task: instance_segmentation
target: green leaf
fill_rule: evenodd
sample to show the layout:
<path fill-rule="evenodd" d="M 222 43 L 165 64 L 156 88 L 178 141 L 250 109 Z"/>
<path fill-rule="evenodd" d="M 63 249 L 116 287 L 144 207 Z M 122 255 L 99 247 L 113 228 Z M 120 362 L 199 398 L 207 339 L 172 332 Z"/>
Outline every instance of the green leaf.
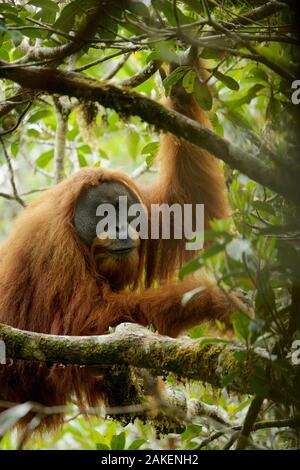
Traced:
<path fill-rule="evenodd" d="M 122 433 L 112 436 L 111 443 L 110 448 L 111 446 L 111 450 L 124 450 L 125 446 L 126 437 L 125 436 L 125 432 L 122 432 Z"/>
<path fill-rule="evenodd" d="M 179 279 L 181 280 L 187 275 L 200 269 L 203 265 L 200 261 L 199 258 L 194 258 L 194 259 L 181 268 L 180 272 L 179 273 Z"/>
<path fill-rule="evenodd" d="M 126 3 L 126 9 L 127 9 L 136 15 L 140 17 L 149 17 L 149 11 L 147 7 L 142 1 L 134 0 L 127 0 Z"/>
<path fill-rule="evenodd" d="M 110 19 L 104 12 L 103 17 L 103 21 L 102 19 L 98 27 L 99 35 L 102 39 L 109 39 L 114 40 L 118 32 L 118 23 L 112 19 Z"/>
<path fill-rule="evenodd" d="M 189 69 L 189 67 L 187 66 L 179 66 L 174 70 L 163 80 L 163 84 L 165 89 L 165 92 L 167 96 L 169 95 L 172 87 L 174 85 L 182 78 Z"/>
<path fill-rule="evenodd" d="M 282 108 L 281 104 L 276 98 L 272 97 L 270 97 L 266 112 L 266 118 L 271 121 L 277 118 L 278 118 L 278 116 L 281 112 Z"/>
<path fill-rule="evenodd" d="M 77 2 L 72 2 L 68 4 L 62 9 L 62 10 L 53 27 L 56 29 L 64 31 L 69 31 L 73 28 L 75 21 L 76 15 L 78 15 L 82 14 L 81 10 L 78 5 Z"/>
<path fill-rule="evenodd" d="M 138 154 L 138 146 L 140 139 L 140 137 L 138 133 L 133 129 L 129 128 L 128 131 L 127 143 L 128 147 L 129 153 L 132 159 L 135 160 Z"/>
<path fill-rule="evenodd" d="M 155 50 L 153 51 L 149 54 L 148 55 L 146 59 L 146 63 L 148 63 L 154 60 L 159 60 L 161 57 L 160 51 L 159 50 Z"/>
<path fill-rule="evenodd" d="M 250 72 L 254 78 L 258 79 L 264 82 L 264 83 L 268 83 L 268 76 L 266 72 L 265 72 L 260 68 L 256 66 L 252 68 Z"/>
<path fill-rule="evenodd" d="M 257 200 L 252 203 L 252 204 L 254 208 L 260 211 L 265 212 L 271 215 L 276 215 L 276 213 L 274 209 L 271 204 L 261 201 Z"/>
<path fill-rule="evenodd" d="M 237 376 L 240 375 L 240 371 L 238 369 L 228 374 L 224 377 L 223 378 L 221 382 L 222 387 L 226 387 L 227 386 L 234 381 Z"/>
<path fill-rule="evenodd" d="M 157 151 L 159 146 L 159 142 L 158 141 L 154 141 L 149 143 L 144 146 L 141 153 L 144 155 L 147 154 L 152 154 L 150 155 L 156 154 Z"/>
<path fill-rule="evenodd" d="M 212 59 L 219 60 L 222 56 L 222 52 L 218 51 L 215 50 L 207 47 L 208 48 L 204 48 L 201 54 L 200 53 L 201 58 L 206 59 Z"/>
<path fill-rule="evenodd" d="M 206 324 L 201 324 L 203 325 L 199 325 L 193 328 L 189 331 L 189 337 L 192 339 L 196 339 L 202 337 L 206 335 L 208 331 L 208 325 Z"/>
<path fill-rule="evenodd" d="M 266 396 L 270 390 L 270 385 L 269 380 L 266 374 L 266 371 L 260 366 L 254 365 L 253 368 L 253 374 L 250 380 L 250 385 L 254 392 L 259 396 Z"/>
<path fill-rule="evenodd" d="M 210 258 L 223 251 L 224 251 L 225 247 L 226 247 L 226 243 L 215 243 L 208 248 L 203 251 L 200 256 L 200 259 L 206 259 Z"/>
<path fill-rule="evenodd" d="M 250 329 L 249 331 L 250 320 L 246 315 L 240 312 L 237 312 L 232 315 L 232 322 L 234 329 L 236 335 L 242 340 L 247 340 L 249 339 Z"/>
<path fill-rule="evenodd" d="M 32 0 L 27 4 L 35 6 L 39 9 L 37 13 L 33 16 L 33 18 L 44 21 L 51 24 L 51 23 L 55 21 L 56 14 L 59 10 L 59 9 L 58 5 L 50 0 Z"/>
<path fill-rule="evenodd" d="M 19 148 L 19 144 L 15 142 L 11 144 L 11 152 L 14 157 L 16 157 L 18 153 Z"/>
<path fill-rule="evenodd" d="M 127 449 L 128 450 L 136 450 L 140 448 L 143 444 L 147 442 L 146 439 L 137 439 L 135 440 L 131 443 Z"/>
<path fill-rule="evenodd" d="M 174 13 L 173 3 L 168 0 L 155 0 L 155 4 L 156 8 L 164 14 L 168 21 L 172 26 L 176 26 L 177 22 Z M 194 20 L 190 17 L 189 17 L 182 13 L 177 3 L 177 7 L 176 9 L 177 13 L 177 17 L 179 21 L 180 24 L 184 24 L 192 22 Z"/>
<path fill-rule="evenodd" d="M 264 85 L 260 84 L 256 84 L 250 88 L 246 94 L 246 95 L 240 98 L 235 100 L 231 100 L 230 103 L 226 103 L 229 107 L 236 108 L 240 107 L 245 104 L 250 104 L 251 101 L 257 96 L 258 92 L 265 88 Z"/>
<path fill-rule="evenodd" d="M 211 110 L 213 101 L 212 102 L 212 97 L 208 88 L 206 85 L 201 83 L 197 77 L 196 78 L 194 82 L 194 88 L 193 95 L 195 99 L 199 105 L 202 109 L 207 111 Z"/>
<path fill-rule="evenodd" d="M 211 117 L 211 122 L 215 131 L 217 132 L 217 134 L 223 137 L 224 135 L 224 130 L 222 124 L 221 124 L 219 119 L 216 113 Z"/>
<path fill-rule="evenodd" d="M 182 82 L 183 86 L 185 89 L 187 93 L 192 93 L 194 88 L 194 83 L 196 76 L 196 74 L 194 70 L 189 70 L 184 76 Z"/>
<path fill-rule="evenodd" d="M 32 114 L 31 115 L 28 120 L 28 122 L 33 123 L 39 121 L 45 117 L 51 115 L 51 113 L 50 111 L 45 109 L 43 110 L 40 109 Z"/>
<path fill-rule="evenodd" d="M 231 77 L 220 72 L 216 70 L 214 72 L 213 70 L 213 75 L 220 81 L 223 83 L 230 89 L 237 91 L 239 90 L 239 83 Z"/>
<path fill-rule="evenodd" d="M 42 9 L 43 10 L 47 10 L 55 12 L 59 11 L 59 6 L 54 2 L 50 0 L 31 0 L 26 4 L 31 5 L 32 5 Z"/>
<path fill-rule="evenodd" d="M 37 158 L 35 162 L 37 166 L 41 168 L 45 168 L 52 159 L 53 159 L 54 155 L 54 150 L 52 149 L 43 153 Z"/>
<path fill-rule="evenodd" d="M 9 30 L 9 34 L 15 47 L 19 46 L 23 39 L 23 35 L 18 31 L 12 31 L 14 30 L 10 31 Z"/>
<path fill-rule="evenodd" d="M 146 160 L 145 158 L 148 167 L 151 167 L 153 163 L 159 146 L 159 142 L 154 142 L 156 141 L 149 143 L 142 149 L 142 154 L 146 155 Z"/>
<path fill-rule="evenodd" d="M 79 164 L 81 168 L 89 165 L 88 164 L 88 163 L 83 153 L 81 152 L 77 152 Z"/>
<path fill-rule="evenodd" d="M 195 437 L 197 437 L 201 435 L 202 430 L 202 426 L 194 424 L 190 424 L 192 425 L 188 425 L 186 429 L 180 436 L 182 440 L 189 440 Z"/>
<path fill-rule="evenodd" d="M 109 158 L 107 154 L 104 150 L 100 148 L 99 150 L 98 148 L 99 155 L 100 153 L 101 158 L 108 160 Z"/>
<path fill-rule="evenodd" d="M 96 443 L 96 449 L 99 450 L 110 450 L 110 449 L 106 444 L 100 443 Z"/>

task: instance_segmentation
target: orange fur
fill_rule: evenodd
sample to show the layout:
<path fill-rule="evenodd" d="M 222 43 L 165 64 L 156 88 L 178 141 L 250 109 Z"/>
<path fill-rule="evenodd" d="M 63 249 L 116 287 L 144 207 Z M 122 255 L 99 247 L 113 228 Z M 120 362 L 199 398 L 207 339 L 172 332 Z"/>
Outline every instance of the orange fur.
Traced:
<path fill-rule="evenodd" d="M 84 335 L 103 334 L 111 326 L 127 321 L 154 326 L 159 333 L 174 336 L 204 320 L 211 319 L 228 319 L 230 301 L 206 276 L 181 282 L 167 281 L 192 253 L 184 251 L 184 241 L 174 240 L 142 241 L 137 252 L 122 260 L 106 258 L 96 245 L 90 250 L 79 241 L 72 223 L 76 201 L 85 188 L 107 181 L 118 181 L 130 187 L 146 205 L 152 203 L 204 203 L 206 212 L 206 227 L 212 218 L 224 217 L 228 212 L 223 174 L 219 162 L 205 151 L 169 134 L 162 134 L 158 158 L 161 169 L 159 180 L 149 188 L 142 189 L 123 174 L 100 169 L 84 169 L 46 192 L 28 207 L 18 219 L 10 236 L 0 251 L 0 322 L 22 329 L 38 332 L 69 335 Z M 106 399 L 104 383 L 97 369 L 88 367 L 79 369 L 74 366 L 63 368 L 15 360 L 11 366 L 0 366 L 0 399 L 19 402 L 31 400 L 47 405 L 64 405 L 75 394 L 77 402 L 95 405 L 102 399 Z M 205 114 L 192 101 L 186 110 L 174 101 L 167 100 L 166 105 L 186 114 L 207 127 L 211 126 Z M 182 304 L 182 295 L 200 285 L 205 288 L 195 296 L 185 305 Z M 46 426 L 61 423 L 62 416 L 47 418 Z M 158 281 L 162 284 L 159 288 L 150 287 Z"/>

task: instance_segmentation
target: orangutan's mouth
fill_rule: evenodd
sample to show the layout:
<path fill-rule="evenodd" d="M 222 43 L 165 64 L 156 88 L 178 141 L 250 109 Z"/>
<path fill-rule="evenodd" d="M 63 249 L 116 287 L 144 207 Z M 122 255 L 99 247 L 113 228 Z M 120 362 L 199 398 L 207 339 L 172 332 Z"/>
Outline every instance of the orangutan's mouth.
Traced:
<path fill-rule="evenodd" d="M 134 246 L 129 246 L 131 247 L 127 247 L 115 249 L 111 249 L 109 250 L 111 254 L 116 255 L 124 255 L 128 254 L 133 251 L 136 247 Z"/>

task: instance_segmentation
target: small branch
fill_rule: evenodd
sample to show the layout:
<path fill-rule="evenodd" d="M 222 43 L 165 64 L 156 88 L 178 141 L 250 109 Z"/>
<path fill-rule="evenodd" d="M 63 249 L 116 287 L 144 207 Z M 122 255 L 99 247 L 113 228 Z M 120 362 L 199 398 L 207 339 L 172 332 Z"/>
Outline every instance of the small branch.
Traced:
<path fill-rule="evenodd" d="M 103 81 L 112 79 L 119 71 L 124 65 L 127 61 L 131 55 L 131 52 L 127 52 L 129 53 L 124 54 L 124 56 L 113 66 L 111 70 L 106 73 L 102 78 Z"/>
<path fill-rule="evenodd" d="M 95 35 L 103 7 L 104 2 L 99 0 L 99 4 L 93 11 L 86 15 L 86 17 L 79 29 L 69 43 L 60 46 L 52 47 L 29 47 L 25 56 L 20 59 L 19 63 L 26 63 L 31 60 L 37 61 L 45 59 L 49 59 L 62 60 L 67 57 L 82 49 L 86 42 L 86 38 L 90 39 Z"/>
<path fill-rule="evenodd" d="M 118 85 L 123 87 L 126 88 L 134 88 L 145 82 L 147 80 L 159 69 L 161 65 L 161 61 L 157 60 L 152 60 L 154 61 L 151 61 L 146 65 L 144 69 L 135 75 L 118 83 Z"/>
<path fill-rule="evenodd" d="M 199 450 L 208 445 L 215 440 L 221 437 L 230 432 L 234 432 L 226 444 L 223 449 L 225 450 L 230 448 L 238 437 L 239 433 L 243 427 L 242 425 L 234 425 L 234 426 L 215 432 L 201 442 L 197 449 Z M 300 426 L 300 417 L 295 419 L 283 419 L 273 420 L 259 421 L 253 424 L 252 431 L 255 431 L 263 429 L 278 428 L 296 428 Z"/>
<path fill-rule="evenodd" d="M 36 93 L 31 91 L 32 90 L 27 90 L 20 87 L 19 86 L 15 94 L 4 101 L 0 103 L 0 117 L 4 116 L 16 107 L 21 104 L 26 103 L 33 100 L 35 96 Z"/>
<path fill-rule="evenodd" d="M 25 192 L 21 194 L 21 197 L 24 197 L 32 194 L 38 192 L 42 192 L 47 190 L 50 188 L 36 188 L 38 189 L 33 189 L 29 191 Z M 15 201 L 16 201 L 16 197 L 13 195 L 1 192 L 0 193 L 0 197 L 1 197 L 8 200 Z"/>
<path fill-rule="evenodd" d="M 32 104 L 32 101 L 30 101 L 20 115 L 15 125 L 9 129 L 5 131 L 0 133 L 0 137 L 2 138 L 5 135 L 9 134 L 17 129 L 18 127 L 21 123 L 24 116 L 25 116 Z"/>
<path fill-rule="evenodd" d="M 248 411 L 242 428 L 239 437 L 237 441 L 236 450 L 243 450 L 246 448 L 250 434 L 253 429 L 254 424 L 261 409 L 264 400 L 261 396 L 256 396 L 253 400 L 250 406 Z"/>
<path fill-rule="evenodd" d="M 133 46 L 131 47 L 123 50 L 119 50 L 109 55 L 102 57 L 82 66 L 74 69 L 74 72 L 81 72 L 95 66 L 114 58 L 127 53 L 131 53 L 139 49 L 139 47 Z"/>
<path fill-rule="evenodd" d="M 135 169 L 131 174 L 131 178 L 136 179 L 149 170 L 149 167 L 146 162 L 143 162 L 140 166 Z"/>
<path fill-rule="evenodd" d="M 60 102 L 59 98 L 53 98 L 54 106 L 55 107 L 56 123 L 55 141 L 54 150 L 54 177 L 55 183 L 59 183 L 63 179 L 64 175 L 65 161 L 66 139 L 68 118 L 70 111 Z"/>
<path fill-rule="evenodd" d="M 11 159 L 8 153 L 2 138 L 2 136 L 0 136 L 0 140 L 4 155 L 5 159 L 7 163 L 10 176 L 10 182 L 12 187 L 14 198 L 18 203 L 24 207 L 27 205 L 25 203 L 19 195 L 17 189 L 15 181 L 15 177 Z"/>
<path fill-rule="evenodd" d="M 0 192 L 0 197 L 1 197 L 8 200 L 15 200 L 15 196 L 11 195 L 6 193 Z"/>
<path fill-rule="evenodd" d="M 217 31 L 221 31 L 226 35 L 234 39 L 236 44 L 240 43 L 242 45 L 247 48 L 252 55 L 252 60 L 256 61 L 263 64 L 272 70 L 280 76 L 290 82 L 297 78 L 297 77 L 290 73 L 288 70 L 284 69 L 260 53 L 241 36 L 237 33 L 228 29 L 216 21 L 211 17 L 209 22 L 212 27 Z"/>

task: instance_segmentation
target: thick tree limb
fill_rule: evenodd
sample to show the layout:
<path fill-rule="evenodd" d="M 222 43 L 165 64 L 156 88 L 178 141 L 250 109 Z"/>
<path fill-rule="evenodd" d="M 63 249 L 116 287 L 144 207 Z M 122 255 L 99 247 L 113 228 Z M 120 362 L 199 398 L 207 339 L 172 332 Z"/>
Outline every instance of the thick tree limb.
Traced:
<path fill-rule="evenodd" d="M 254 156 L 250 156 L 235 145 L 211 131 L 202 127 L 194 121 L 174 111 L 169 110 L 152 100 L 134 92 L 130 92 L 107 83 L 99 81 L 74 73 L 47 68 L 35 67 L 22 67 L 22 73 L 11 65 L 0 62 L 0 77 L 12 80 L 27 88 L 43 91 L 52 94 L 66 95 L 97 102 L 106 107 L 114 109 L 123 116 L 137 115 L 147 122 L 159 128 L 172 133 L 189 141 L 198 146 L 207 150 L 233 168 L 237 169 L 255 181 L 271 189 L 297 204 L 300 204 L 300 189 L 296 176 L 294 180 L 290 173 L 285 173 L 281 170 L 270 168 L 259 159 Z"/>
<path fill-rule="evenodd" d="M 261 409 L 263 402 L 263 398 L 256 396 L 253 400 L 249 408 L 243 425 L 239 436 L 237 441 L 236 450 L 244 450 L 248 443 L 250 435 L 258 415 Z"/>
<path fill-rule="evenodd" d="M 150 369 L 152 374 L 159 375 L 171 372 L 181 377 L 194 380 L 201 380 L 217 387 L 223 387 L 224 378 L 232 375 L 232 380 L 227 388 L 243 394 L 254 393 L 251 384 L 255 378 L 255 371 L 264 369 L 270 362 L 268 355 L 264 350 L 247 351 L 244 362 L 240 363 L 237 356 L 238 352 L 245 351 L 243 347 L 236 344 L 222 343 L 213 343 L 185 338 L 174 339 L 156 334 L 138 325 L 125 323 L 118 326 L 114 333 L 105 335 L 80 337 L 72 336 L 59 336 L 34 333 L 20 330 L 4 325 L 0 325 L 0 338 L 5 342 L 7 358 L 39 361 L 43 362 L 84 365 L 97 365 L 104 368 L 116 365 L 132 366 L 137 368 Z M 278 402 L 291 403 L 299 403 L 299 395 L 296 390 L 290 394 L 285 380 L 285 387 L 278 377 L 275 382 L 270 381 L 266 397 Z"/>

